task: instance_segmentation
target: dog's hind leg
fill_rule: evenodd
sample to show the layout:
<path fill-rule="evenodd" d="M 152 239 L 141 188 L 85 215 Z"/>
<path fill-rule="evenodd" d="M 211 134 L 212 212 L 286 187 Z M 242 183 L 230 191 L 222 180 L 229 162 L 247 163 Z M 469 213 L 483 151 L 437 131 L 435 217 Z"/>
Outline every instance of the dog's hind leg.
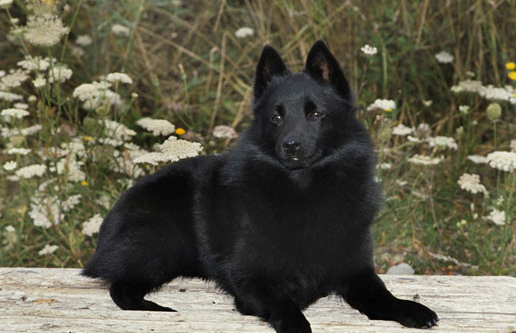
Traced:
<path fill-rule="evenodd" d="M 145 300 L 144 296 L 149 292 L 157 287 L 141 281 L 136 283 L 132 282 L 117 281 L 112 283 L 110 290 L 110 294 L 113 300 L 121 309 L 126 310 L 158 311 L 176 312 L 177 311 L 167 307 L 161 306 L 151 301 Z"/>

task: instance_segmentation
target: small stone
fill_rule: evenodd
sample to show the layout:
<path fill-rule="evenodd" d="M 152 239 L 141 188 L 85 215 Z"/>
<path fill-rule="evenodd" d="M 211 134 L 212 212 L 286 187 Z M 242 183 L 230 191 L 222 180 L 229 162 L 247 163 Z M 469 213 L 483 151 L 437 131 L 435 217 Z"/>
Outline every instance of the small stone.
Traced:
<path fill-rule="evenodd" d="M 414 270 L 409 264 L 405 263 L 400 263 L 400 264 L 390 267 L 386 274 L 391 275 L 414 275 L 415 271 Z"/>

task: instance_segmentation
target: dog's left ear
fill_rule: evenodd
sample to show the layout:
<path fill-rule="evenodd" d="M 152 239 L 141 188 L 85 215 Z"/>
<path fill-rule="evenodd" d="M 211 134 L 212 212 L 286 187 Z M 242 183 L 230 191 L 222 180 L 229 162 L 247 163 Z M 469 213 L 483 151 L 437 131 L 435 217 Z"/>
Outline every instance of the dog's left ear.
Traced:
<path fill-rule="evenodd" d="M 312 46 L 309 52 L 306 63 L 305 70 L 313 79 L 320 81 L 324 81 L 328 83 L 346 100 L 351 101 L 352 99 L 352 94 L 347 81 L 337 61 L 331 53 L 323 41 L 319 40 Z"/>

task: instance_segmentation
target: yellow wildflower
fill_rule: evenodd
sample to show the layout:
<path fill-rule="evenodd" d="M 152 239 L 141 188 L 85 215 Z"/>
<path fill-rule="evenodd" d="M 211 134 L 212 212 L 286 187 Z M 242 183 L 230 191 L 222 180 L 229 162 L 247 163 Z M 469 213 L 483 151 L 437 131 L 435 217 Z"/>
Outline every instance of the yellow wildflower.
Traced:
<path fill-rule="evenodd" d="M 186 133 L 186 131 L 182 128 L 177 128 L 175 132 L 177 135 L 182 135 Z"/>
<path fill-rule="evenodd" d="M 391 112 L 394 110 L 392 108 L 388 108 L 383 110 L 386 112 Z"/>
<path fill-rule="evenodd" d="M 88 184 L 88 182 L 86 181 L 82 181 L 81 184 L 83 186 L 87 186 Z"/>
<path fill-rule="evenodd" d="M 93 141 L 93 137 L 91 136 L 83 136 L 84 141 L 92 142 Z"/>
<path fill-rule="evenodd" d="M 509 79 L 516 81 L 516 71 L 511 71 L 513 72 L 509 72 L 508 75 Z"/>
<path fill-rule="evenodd" d="M 516 68 L 516 64 L 513 62 L 507 62 L 505 66 L 507 70 L 514 70 Z"/>

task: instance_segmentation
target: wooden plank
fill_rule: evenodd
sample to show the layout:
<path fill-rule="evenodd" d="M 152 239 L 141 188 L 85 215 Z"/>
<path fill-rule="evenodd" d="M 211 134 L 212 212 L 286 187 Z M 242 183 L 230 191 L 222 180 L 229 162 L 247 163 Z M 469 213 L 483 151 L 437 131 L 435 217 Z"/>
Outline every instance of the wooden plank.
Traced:
<path fill-rule="evenodd" d="M 79 276 L 77 269 L 11 268 L 0 268 L 0 331 L 5 333 L 16 332 L 225 332 L 274 332 L 268 325 L 253 317 L 240 315 L 234 308 L 232 298 L 215 289 L 213 284 L 195 279 L 178 279 L 167 285 L 160 292 L 150 295 L 149 299 L 180 311 L 176 313 L 133 311 L 121 311 L 111 300 L 104 283 Z M 441 320 L 438 326 L 430 330 L 437 332 L 516 333 L 516 277 L 416 276 L 384 276 L 382 278 L 392 293 L 401 298 L 412 299 L 419 294 L 418 300 L 437 312 Z M 421 330 L 404 328 L 395 322 L 369 320 L 337 297 L 333 296 L 322 299 L 304 312 L 314 332 L 421 332 Z"/>

